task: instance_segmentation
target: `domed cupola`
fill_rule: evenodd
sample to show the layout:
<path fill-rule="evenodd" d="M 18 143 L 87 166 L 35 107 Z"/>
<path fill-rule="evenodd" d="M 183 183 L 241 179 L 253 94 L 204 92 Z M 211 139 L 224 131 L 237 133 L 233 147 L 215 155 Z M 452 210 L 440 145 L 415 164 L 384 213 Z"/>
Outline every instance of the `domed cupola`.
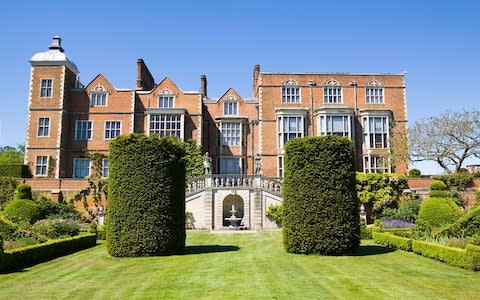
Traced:
<path fill-rule="evenodd" d="M 76 66 L 72 61 L 67 58 L 61 45 L 61 41 L 62 39 L 58 36 L 53 36 L 51 45 L 48 47 L 48 51 L 38 53 L 32 56 L 30 62 L 32 66 L 54 66 L 63 65 L 67 67 L 76 74 L 80 73 L 79 72 Z"/>

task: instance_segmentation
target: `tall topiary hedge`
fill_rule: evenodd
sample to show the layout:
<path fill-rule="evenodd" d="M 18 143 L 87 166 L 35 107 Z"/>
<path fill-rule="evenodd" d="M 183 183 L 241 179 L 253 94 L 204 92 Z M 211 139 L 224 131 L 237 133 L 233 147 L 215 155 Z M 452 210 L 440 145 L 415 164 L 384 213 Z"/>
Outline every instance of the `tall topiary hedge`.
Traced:
<path fill-rule="evenodd" d="M 184 148 L 180 141 L 172 137 L 164 137 L 136 135 L 121 136 L 110 143 L 108 190 L 109 197 L 107 225 L 107 245 L 109 253 L 113 256 L 139 256 L 168 254 L 183 251 L 185 244 L 185 177 Z"/>
<path fill-rule="evenodd" d="M 287 252 L 308 254 L 313 253 L 333 255 L 349 254 L 358 247 L 360 238 L 359 217 L 359 204 L 356 193 L 354 159 L 352 144 L 347 138 L 326 136 L 300 138 L 289 141 L 285 148 L 284 206 L 283 227 L 283 241 Z"/>

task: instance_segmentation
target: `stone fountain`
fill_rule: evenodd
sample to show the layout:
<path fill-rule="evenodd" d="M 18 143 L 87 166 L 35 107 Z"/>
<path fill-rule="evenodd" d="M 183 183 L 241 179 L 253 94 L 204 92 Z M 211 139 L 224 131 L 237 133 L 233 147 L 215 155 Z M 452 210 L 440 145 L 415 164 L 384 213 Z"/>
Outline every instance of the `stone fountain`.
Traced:
<path fill-rule="evenodd" d="M 238 222 L 243 218 L 240 218 L 235 215 L 237 211 L 235 208 L 235 207 L 232 203 L 232 209 L 230 210 L 231 214 L 231 216 L 227 218 L 224 219 L 230 223 L 229 228 L 237 228 L 238 226 Z"/>

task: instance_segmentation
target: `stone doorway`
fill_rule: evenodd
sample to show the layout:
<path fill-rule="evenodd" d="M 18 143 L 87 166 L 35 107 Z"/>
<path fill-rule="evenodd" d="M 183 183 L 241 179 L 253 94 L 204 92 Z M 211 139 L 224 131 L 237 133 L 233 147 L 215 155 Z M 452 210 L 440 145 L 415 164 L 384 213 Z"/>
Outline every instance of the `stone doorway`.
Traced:
<path fill-rule="evenodd" d="M 241 196 L 232 194 L 225 197 L 223 203 L 223 219 L 222 217 L 224 227 L 228 227 L 231 223 L 225 218 L 228 218 L 232 216 L 232 209 L 233 207 L 236 211 L 235 216 L 242 219 L 238 221 L 238 226 L 243 225 L 244 211 L 244 202 Z"/>

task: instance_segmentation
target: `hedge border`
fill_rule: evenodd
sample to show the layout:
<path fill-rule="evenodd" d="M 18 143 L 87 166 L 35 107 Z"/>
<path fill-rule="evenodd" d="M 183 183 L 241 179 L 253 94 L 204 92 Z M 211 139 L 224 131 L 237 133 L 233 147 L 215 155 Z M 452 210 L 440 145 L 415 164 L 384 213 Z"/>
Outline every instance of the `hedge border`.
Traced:
<path fill-rule="evenodd" d="M 29 266 L 55 258 L 60 257 L 73 252 L 89 248 L 96 245 L 96 234 L 84 234 L 79 236 L 58 240 L 50 240 L 44 243 L 22 247 L 10 250 L 5 250 L 3 254 L 0 257 L 0 271 L 3 272 L 18 269 Z"/>
<path fill-rule="evenodd" d="M 373 231 L 372 235 L 374 242 L 392 248 L 404 250 L 411 252 L 455 266 L 476 271 L 480 270 L 480 246 L 468 244 L 467 245 L 466 249 L 461 249 L 424 241 L 407 238 L 396 236 L 391 233 L 379 232 Z"/>

